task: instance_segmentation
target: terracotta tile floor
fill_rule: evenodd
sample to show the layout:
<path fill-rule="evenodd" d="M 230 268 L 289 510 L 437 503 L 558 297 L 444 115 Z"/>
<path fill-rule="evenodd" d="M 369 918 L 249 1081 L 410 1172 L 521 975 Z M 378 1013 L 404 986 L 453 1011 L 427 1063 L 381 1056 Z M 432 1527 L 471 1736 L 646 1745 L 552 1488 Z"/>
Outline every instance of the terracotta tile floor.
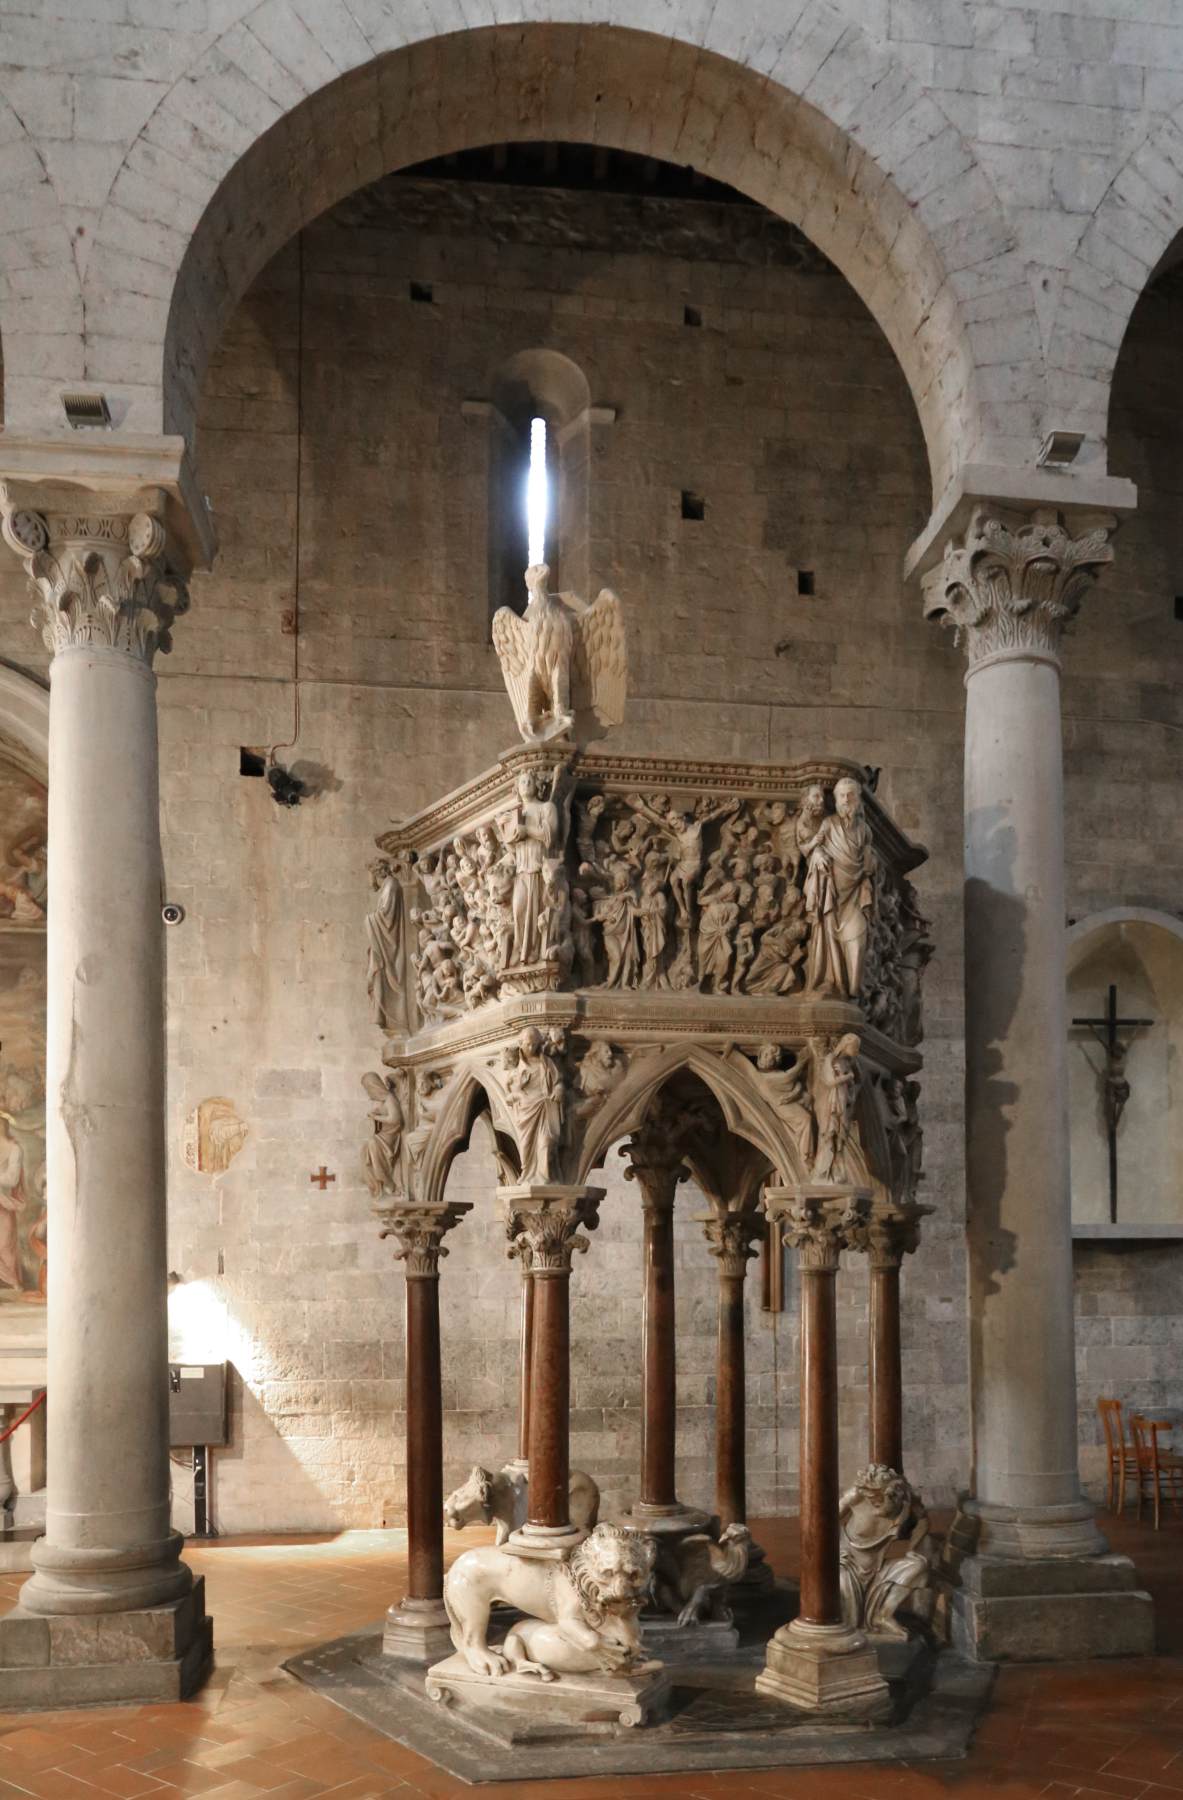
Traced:
<path fill-rule="evenodd" d="M 865 1765 L 772 1772 L 508 1784 L 472 1789 L 356 1722 L 282 1673 L 278 1664 L 298 1649 L 374 1622 L 399 1591 L 403 1572 L 398 1533 L 351 1533 L 335 1539 L 235 1540 L 187 1552 L 194 1568 L 206 1576 L 209 1607 L 215 1618 L 217 1669 L 207 1689 L 190 1703 L 21 1715 L 0 1713 L 0 1795 L 19 1800 L 136 1800 L 190 1794 L 225 1800 L 290 1800 L 330 1794 L 337 1800 L 385 1795 L 540 1800 L 639 1800 L 643 1797 L 787 1796 L 794 1800 L 1063 1800 L 1183 1800 L 1183 1520 L 1171 1519 L 1159 1533 L 1111 1521 L 1113 1547 L 1132 1552 L 1158 1603 L 1160 1654 L 1149 1660 L 1003 1669 L 968 1760 L 948 1763 Z M 773 1521 L 757 1527 L 772 1559 L 786 1569 L 796 1567 L 795 1521 Z M 0 1605 L 15 1598 L 21 1577 L 2 1577 Z M 450 1545 L 452 1552 L 475 1541 L 472 1533 Z"/>

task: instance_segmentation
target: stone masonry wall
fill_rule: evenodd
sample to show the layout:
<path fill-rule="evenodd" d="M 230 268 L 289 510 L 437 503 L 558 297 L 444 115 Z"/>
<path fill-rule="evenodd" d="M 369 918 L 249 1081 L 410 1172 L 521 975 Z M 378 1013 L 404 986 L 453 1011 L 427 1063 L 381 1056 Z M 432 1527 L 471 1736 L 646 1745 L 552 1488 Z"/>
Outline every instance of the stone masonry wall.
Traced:
<path fill-rule="evenodd" d="M 655 254 L 623 230 L 615 253 L 431 231 L 421 211 L 411 234 L 392 221 L 322 220 L 276 261 L 242 302 L 204 386 L 201 453 L 222 546 L 215 574 L 200 579 L 159 682 L 167 891 L 188 913 L 168 936 L 171 1207 L 178 1351 L 234 1364 L 232 1445 L 214 1456 L 213 1516 L 222 1531 L 374 1523 L 402 1518 L 402 1281 L 376 1234 L 357 1163 L 366 1106 L 358 1080 L 380 1049 L 366 1010 L 362 932 L 373 833 L 487 764 L 514 732 L 488 633 L 482 423 L 461 405 L 486 396 L 504 359 L 531 346 L 559 348 L 585 371 L 594 402 L 618 411 L 593 437 L 593 591 L 606 580 L 622 592 L 631 633 L 633 685 L 620 747 L 759 758 L 830 752 L 879 766 L 885 805 L 932 854 L 918 881 L 938 946 L 928 979 L 923 1101 L 928 1199 L 939 1209 L 904 1277 L 909 1471 L 933 1500 L 948 1500 L 967 1474 L 960 1005 L 962 659 L 949 638 L 926 627 L 899 568 L 927 512 L 928 480 L 919 428 L 903 379 L 882 335 L 841 277 L 821 264 L 759 263 Z M 1065 691 L 1070 905 L 1077 915 L 1122 902 L 1178 908 L 1178 680 L 1170 606 L 1179 576 L 1175 319 L 1150 296 L 1136 318 L 1115 407 L 1113 467 L 1143 483 L 1143 510 L 1118 536 L 1118 563 L 1069 644 Z M 443 1274 L 448 1478 L 513 1451 L 518 1281 L 492 1213 L 493 1165 L 479 1128 L 451 1183 L 478 1206 L 453 1236 Z M 573 1455 L 617 1501 L 633 1493 L 639 1454 L 640 1221 L 636 1190 L 610 1165 L 601 1227 L 573 1276 Z M 796 1495 L 795 1284 L 779 1320 L 760 1314 L 755 1269 L 749 1287 L 749 1497 L 753 1513 L 792 1506 Z M 682 1496 L 710 1502 L 715 1276 L 684 1188 L 677 1215 Z M 1090 1431 L 1093 1388 L 1125 1373 L 1105 1346 L 1142 1349 L 1162 1333 L 1138 1265 L 1105 1251 L 1122 1278 L 1084 1283 L 1082 1419 Z M 865 1446 L 865 1282 L 854 1264 L 840 1279 L 843 1473 Z M 250 1126 L 246 1145 L 223 1177 L 196 1175 L 181 1160 L 182 1121 L 200 1099 L 226 1095 Z M 270 747 L 315 790 L 298 810 L 276 808 L 263 781 L 239 776 L 240 746 Z M 0 654 L 39 669 L 21 581 L 9 562 L 0 570 Z M 704 520 L 681 519 L 682 490 L 705 497 Z M 323 1162 L 336 1178 L 323 1194 L 308 1178 Z M 798 569 L 814 573 L 815 596 L 798 595 Z M 432 286 L 430 305 L 410 299 L 410 282 Z"/>

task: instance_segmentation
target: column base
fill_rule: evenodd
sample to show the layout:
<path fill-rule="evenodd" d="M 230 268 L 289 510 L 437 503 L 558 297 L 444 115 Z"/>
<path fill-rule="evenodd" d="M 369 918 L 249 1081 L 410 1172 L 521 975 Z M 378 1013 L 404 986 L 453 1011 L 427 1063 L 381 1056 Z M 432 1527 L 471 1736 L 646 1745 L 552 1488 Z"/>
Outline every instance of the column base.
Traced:
<path fill-rule="evenodd" d="M 658 1537 L 683 1537 L 707 1531 L 712 1522 L 712 1516 L 705 1511 L 676 1502 L 666 1505 L 656 1505 L 642 1501 L 638 1501 L 617 1515 L 617 1521 L 620 1525 Z"/>
<path fill-rule="evenodd" d="M 766 1648 L 766 1666 L 756 1680 L 756 1691 L 815 1715 L 870 1721 L 886 1719 L 892 1711 L 890 1691 L 879 1670 L 876 1653 L 863 1634 L 844 1625 L 815 1625 L 796 1619 L 776 1632 Z"/>
<path fill-rule="evenodd" d="M 421 1599 L 405 1596 L 400 1603 L 387 1611 L 383 1633 L 383 1654 L 407 1662 L 428 1665 L 450 1655 L 453 1647 L 447 1612 L 441 1599 Z"/>
<path fill-rule="evenodd" d="M 573 1526 L 551 1527 L 533 1525 L 528 1522 L 510 1534 L 501 1547 L 507 1554 L 553 1560 L 564 1560 L 588 1535 L 587 1531 Z"/>
<path fill-rule="evenodd" d="M 172 1530 L 163 1541 L 122 1549 L 62 1546 L 42 1536 L 31 1553 L 34 1573 L 21 1590 L 20 1608 L 32 1615 L 69 1617 L 140 1612 L 179 1603 L 194 1587 L 191 1571 L 180 1559 L 184 1539 Z"/>
<path fill-rule="evenodd" d="M 30 1707 L 56 1708 L 105 1702 L 164 1702 L 181 1700 L 196 1691 L 209 1672 L 212 1659 L 212 1621 L 204 1612 L 204 1582 L 200 1577 L 182 1599 L 151 1608 L 73 1616 L 32 1614 L 20 1605 L 0 1619 L 0 1704 L 7 1709 Z"/>
<path fill-rule="evenodd" d="M 1135 1566 L 1130 1558 L 1108 1552 L 1089 1503 L 1029 1511 L 985 1504 L 964 1496 L 948 1535 L 939 1571 L 936 1623 L 945 1630 L 954 1649 L 981 1661 L 1041 1661 L 1152 1654 L 1154 1649 L 1154 1611 L 1151 1596 L 1139 1588 Z"/>

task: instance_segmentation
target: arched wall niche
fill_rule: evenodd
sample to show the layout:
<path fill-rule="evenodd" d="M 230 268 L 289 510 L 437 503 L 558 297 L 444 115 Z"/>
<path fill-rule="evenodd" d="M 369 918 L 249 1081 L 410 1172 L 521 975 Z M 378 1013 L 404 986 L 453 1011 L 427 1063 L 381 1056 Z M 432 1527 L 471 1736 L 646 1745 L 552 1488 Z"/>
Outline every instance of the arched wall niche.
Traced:
<path fill-rule="evenodd" d="M 1174 1227 L 1183 1236 L 1183 920 L 1147 908 L 1114 908 L 1077 922 L 1068 932 L 1068 1019 L 1105 1017 L 1110 986 L 1115 986 L 1119 1018 L 1149 1018 L 1151 1025 L 1117 1031 L 1120 1043 L 1129 1047 L 1123 1071 L 1130 1090 L 1117 1125 L 1117 1227 Z M 1069 1092 L 1073 1225 L 1104 1226 L 1110 1223 L 1108 1128 L 1105 1093 L 1106 1056 L 1095 1031 L 1070 1023 Z"/>
<path fill-rule="evenodd" d="M 224 173 L 188 239 L 162 320 L 161 418 L 165 429 L 191 435 L 202 374 L 235 302 L 266 262 L 306 224 L 359 187 L 409 165 L 497 141 L 579 141 L 685 164 L 732 186 L 800 228 L 847 278 L 884 331 L 904 371 L 922 422 L 935 492 L 943 490 L 960 461 L 981 452 L 987 431 L 978 391 L 972 325 L 963 314 L 960 289 L 976 275 L 947 269 L 939 245 L 951 228 L 937 189 L 910 200 L 875 157 L 877 131 L 888 126 L 871 104 L 876 82 L 888 71 L 856 64 L 868 84 L 864 118 L 852 93 L 839 109 L 848 129 L 768 75 L 699 46 L 623 27 L 541 23 L 468 29 L 388 51 L 342 74 L 282 114 L 235 157 L 223 152 Z M 949 174 L 964 204 L 972 201 L 980 256 L 1007 260 L 1014 248 L 986 175 L 958 164 Z M 1021 428 L 997 405 L 995 425 L 1024 439 L 1034 431 L 1026 402 Z M 941 128 L 917 92 L 915 127 Z M 1030 341 L 1029 319 L 1015 322 L 1015 345 Z M 166 129 L 166 105 L 147 133 Z M 1001 322 L 991 319 L 988 334 L 995 345 Z M 151 147 L 129 152 L 129 169 Z M 892 119 L 893 141 L 908 136 Z M 1014 302 L 1031 313 L 1029 296 Z M 780 73 L 791 83 L 791 59 Z"/>

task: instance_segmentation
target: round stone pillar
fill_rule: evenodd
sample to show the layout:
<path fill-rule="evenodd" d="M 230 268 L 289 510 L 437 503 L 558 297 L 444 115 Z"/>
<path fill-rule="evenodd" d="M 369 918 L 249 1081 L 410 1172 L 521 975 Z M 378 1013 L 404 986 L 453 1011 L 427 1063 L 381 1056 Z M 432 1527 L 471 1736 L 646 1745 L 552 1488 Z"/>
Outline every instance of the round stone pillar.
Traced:
<path fill-rule="evenodd" d="M 839 1454 L 836 1285 L 842 1249 L 861 1243 L 864 1235 L 858 1197 L 823 1187 L 812 1193 L 768 1186 L 764 1191 L 768 1217 L 781 1219 L 785 1240 L 796 1249 L 801 1296 L 800 1395 L 801 1424 L 799 1449 L 801 1541 L 800 1609 L 797 1618 L 777 1630 L 766 1647 L 766 1666 L 755 1682 L 758 1690 L 809 1714 L 878 1719 L 890 1710 L 890 1696 L 873 1651 L 862 1631 L 844 1622 L 840 1586 Z"/>
<path fill-rule="evenodd" d="M 402 1204 L 381 1209 L 382 1235 L 398 1240 L 397 1259 L 403 1262 L 406 1286 L 405 1352 L 406 1488 L 407 1496 L 408 1588 L 400 1603 L 387 1612 L 382 1651 L 401 1660 L 429 1663 L 449 1654 L 452 1646 L 447 1614 L 443 1602 L 444 1555 L 443 1550 L 442 1383 L 439 1291 L 440 1259 L 448 1254 L 442 1238 L 471 1208 L 471 1203 Z"/>
<path fill-rule="evenodd" d="M 51 669 L 48 864 L 47 1144 L 48 1212 L 48 1486 L 45 1536 L 33 1550 L 35 1572 L 21 1593 L 25 1609 L 49 1613 L 124 1610 L 178 1598 L 191 1584 L 169 1516 L 162 936 L 155 681 L 147 662 L 129 649 L 79 640 L 58 648 Z"/>
<path fill-rule="evenodd" d="M 101 1689 L 104 1698 L 134 1698 L 144 1678 L 135 1663 L 160 1658 L 160 1622 L 141 1623 L 149 1609 L 174 1608 L 169 1678 L 181 1692 L 199 1678 L 209 1653 L 209 1627 L 170 1523 L 162 902 L 154 653 L 169 646 L 169 626 L 185 601 L 163 521 L 169 496 L 158 487 L 140 488 L 132 498 L 6 478 L 1 491 L 5 540 L 24 560 L 37 603 L 34 619 L 52 653 L 49 754 L 47 1071 L 48 1341 L 47 1512 L 20 1607 L 33 1616 L 72 1615 L 72 1640 L 49 1628 L 43 1666 L 19 1682 L 24 1698 L 65 1702 Z M 100 1628 L 99 1615 L 125 1615 L 120 1631 Z M 83 1678 L 99 1664 L 106 1666 L 98 1688 Z M 6 1656 L 4 1623 L 0 1623 L 0 1688 Z"/>
<path fill-rule="evenodd" d="M 643 1224 L 642 1316 L 642 1450 L 639 1500 L 622 1516 L 639 1529 L 666 1536 L 683 1536 L 706 1527 L 708 1515 L 681 1502 L 676 1491 L 677 1385 L 674 1213 L 677 1186 L 689 1177 L 683 1156 L 691 1116 L 674 1104 L 659 1102 L 642 1127 L 624 1147 L 629 1162 L 625 1178 L 636 1181 L 642 1194 Z"/>
<path fill-rule="evenodd" d="M 965 742 L 965 914 L 966 1146 L 972 1482 L 951 1533 L 947 1566 L 960 1585 L 954 1600 L 954 1635 L 985 1656 L 1113 1653 L 1147 1646 L 1149 1610 L 1133 1592 L 1132 1566 L 1108 1557 L 1078 1476 L 1072 1255 L 1068 1147 L 1064 857 L 1059 640 L 1100 569 L 1112 559 L 1109 518 L 1073 537 L 1053 511 L 1011 516 L 980 505 L 963 537 L 925 578 L 925 613 L 956 626 L 968 652 Z M 1059 1564 L 1059 1573 L 1007 1575 L 998 1564 Z"/>
<path fill-rule="evenodd" d="M 552 1184 L 531 1184 L 499 1190 L 510 1238 L 527 1250 L 534 1288 L 529 1419 L 529 1468 L 528 1517 L 524 1526 L 511 1534 L 507 1545 L 526 1554 L 560 1553 L 573 1546 L 584 1534 L 570 1524 L 569 1509 L 570 1279 L 573 1255 L 589 1246 L 581 1228 L 594 1229 L 598 1221 L 598 1206 L 605 1190 Z"/>

